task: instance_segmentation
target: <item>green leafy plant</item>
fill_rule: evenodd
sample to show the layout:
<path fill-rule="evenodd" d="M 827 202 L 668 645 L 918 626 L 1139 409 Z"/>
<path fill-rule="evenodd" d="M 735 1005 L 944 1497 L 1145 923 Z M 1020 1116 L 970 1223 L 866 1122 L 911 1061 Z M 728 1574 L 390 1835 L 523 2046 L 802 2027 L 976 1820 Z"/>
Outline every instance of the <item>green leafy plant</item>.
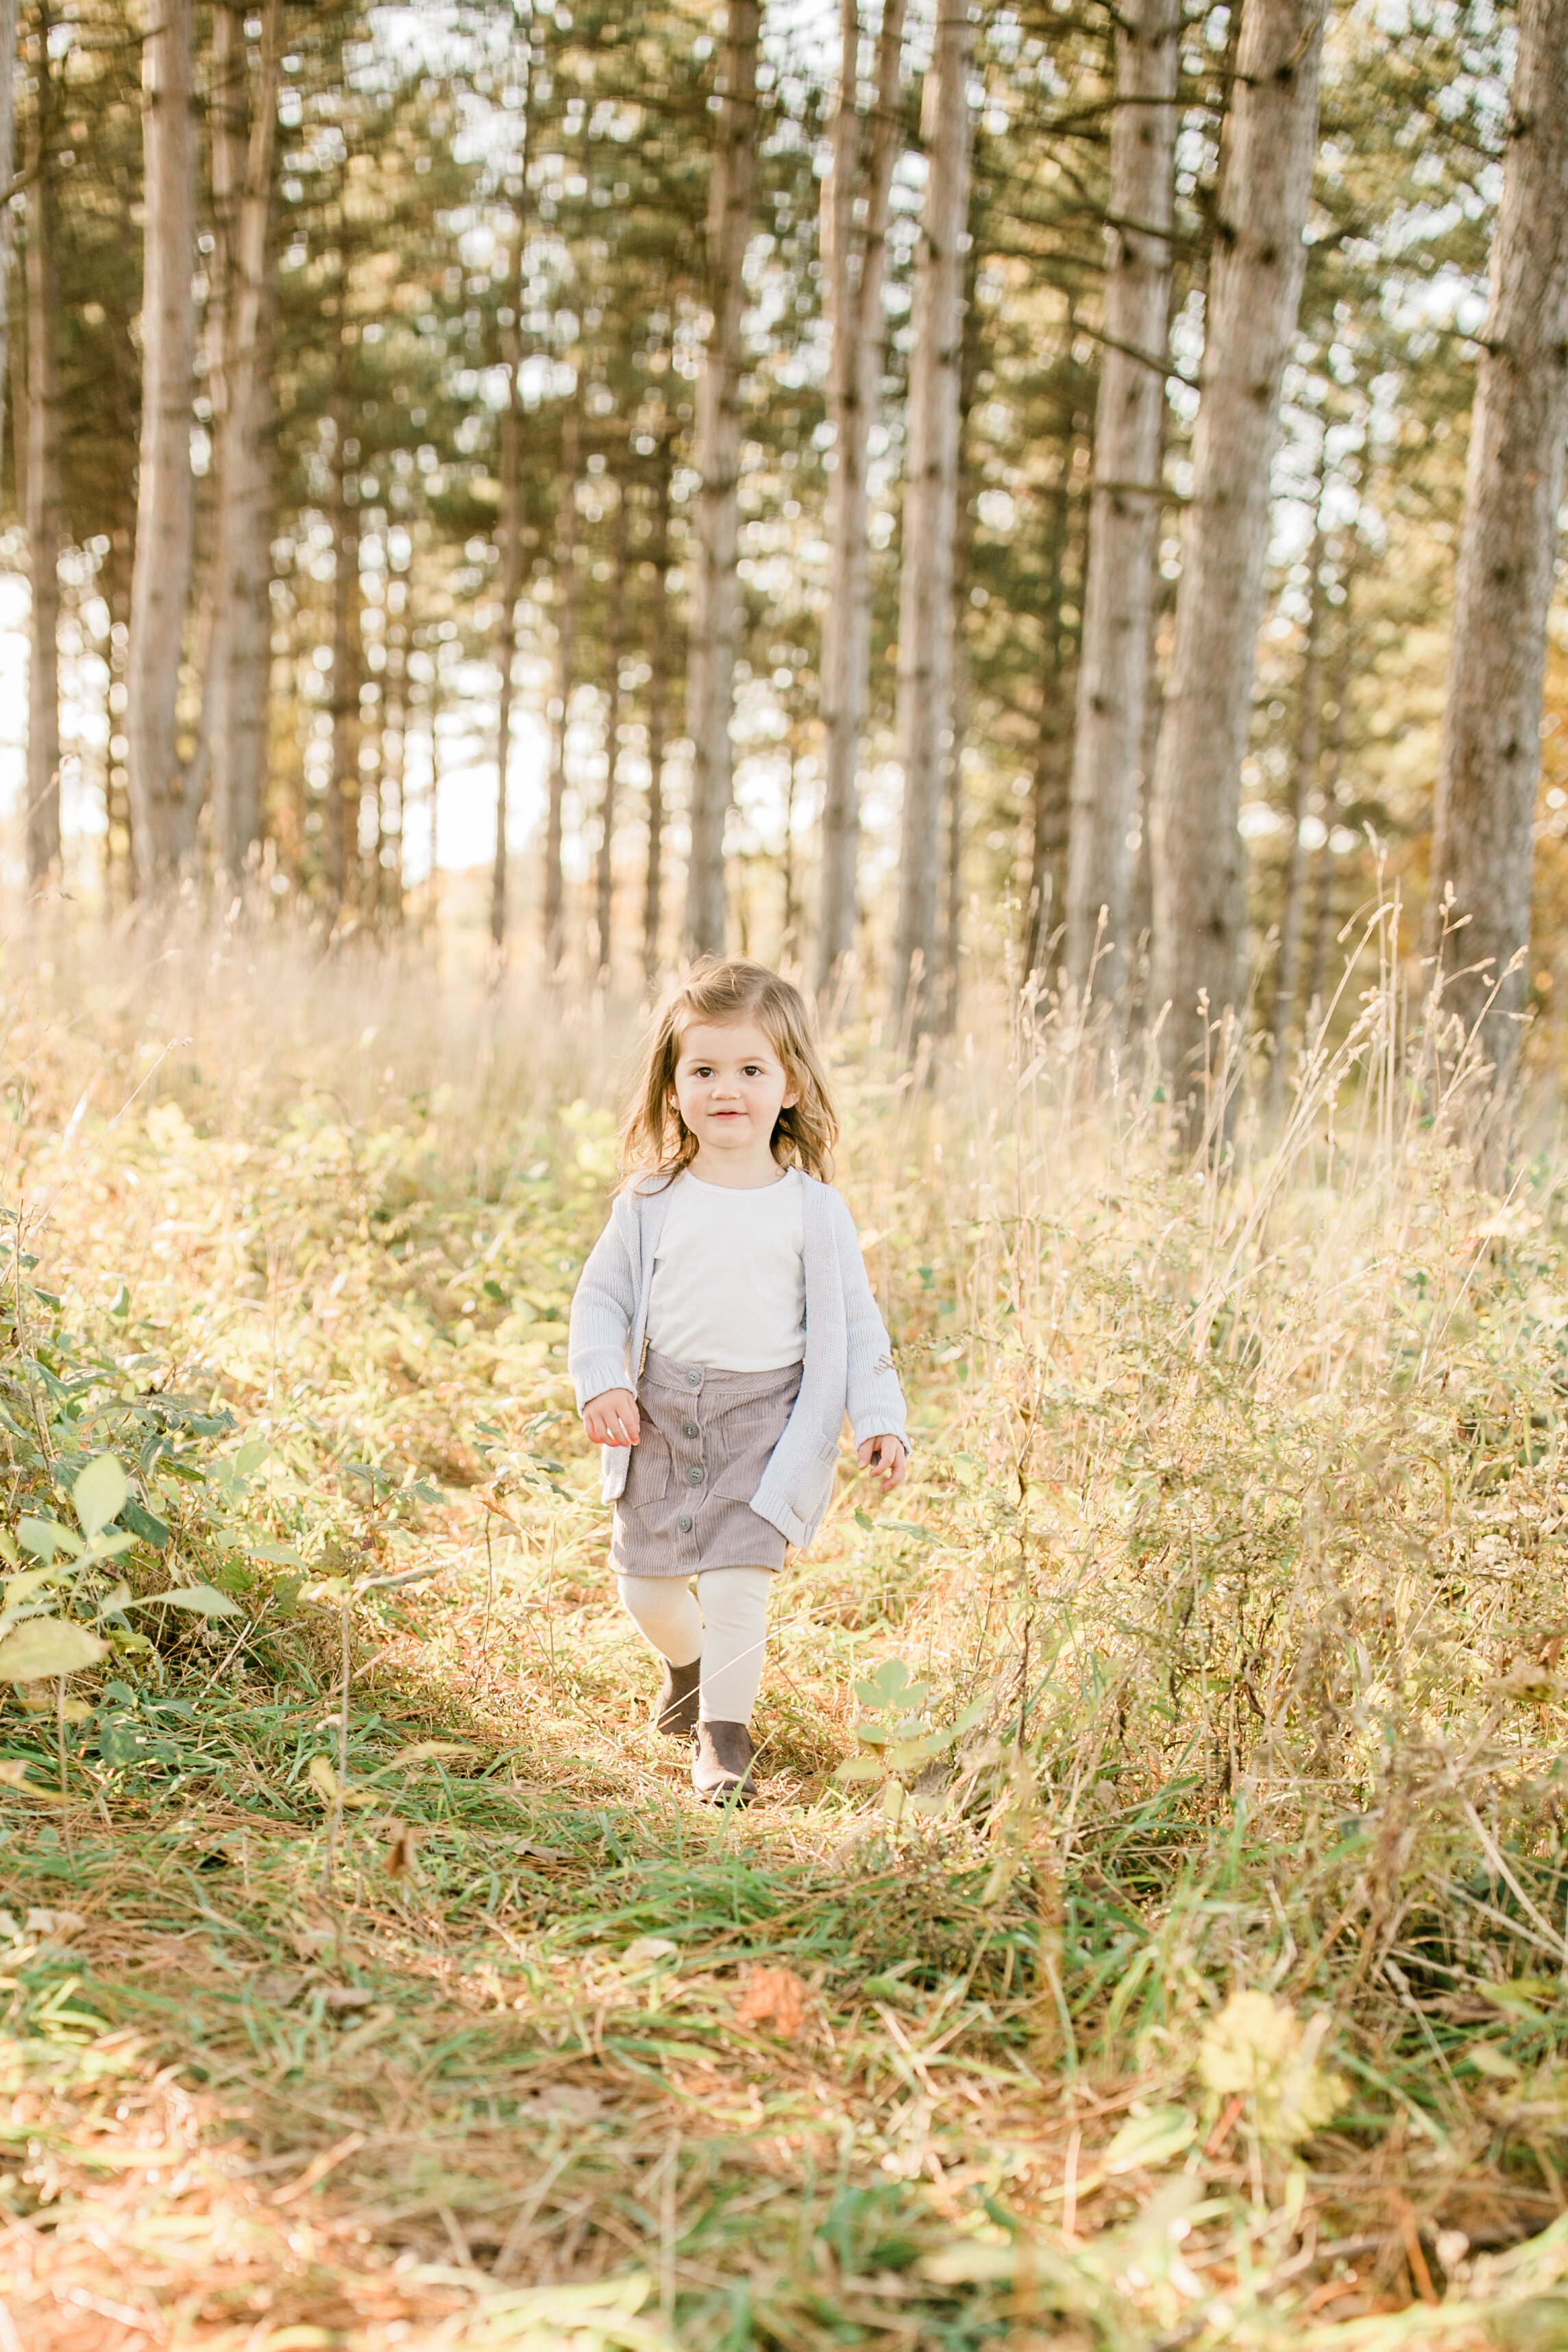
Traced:
<path fill-rule="evenodd" d="M 946 1753 L 984 1710 L 978 1701 L 947 1727 L 935 1729 L 929 1721 L 930 1685 L 911 1678 L 902 1659 L 885 1660 L 869 1678 L 853 1684 L 854 1695 L 869 1712 L 855 1727 L 864 1753 L 841 1763 L 835 1776 L 842 1782 L 876 1782 L 881 1785 L 883 1813 L 889 1826 L 897 1826 L 908 1812 L 925 1818 L 935 1818 L 945 1809 L 946 1795 L 916 1793 L 913 1784 L 929 1764 Z"/>

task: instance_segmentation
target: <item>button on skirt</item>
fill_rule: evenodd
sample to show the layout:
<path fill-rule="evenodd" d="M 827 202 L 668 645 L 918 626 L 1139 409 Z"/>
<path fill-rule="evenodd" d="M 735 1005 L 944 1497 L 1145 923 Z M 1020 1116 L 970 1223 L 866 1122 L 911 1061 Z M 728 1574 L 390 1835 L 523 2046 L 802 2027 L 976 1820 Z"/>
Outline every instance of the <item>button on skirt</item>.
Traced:
<path fill-rule="evenodd" d="M 637 1577 L 687 1577 L 708 1569 L 738 1566 L 782 1569 L 786 1547 L 784 1535 L 749 1506 L 789 1419 L 803 1378 L 803 1365 L 761 1373 L 742 1373 L 678 1364 L 649 1349 L 637 1391 L 641 1437 L 630 1453 L 626 1487 L 615 1513 L 609 1563 L 617 1574 Z"/>

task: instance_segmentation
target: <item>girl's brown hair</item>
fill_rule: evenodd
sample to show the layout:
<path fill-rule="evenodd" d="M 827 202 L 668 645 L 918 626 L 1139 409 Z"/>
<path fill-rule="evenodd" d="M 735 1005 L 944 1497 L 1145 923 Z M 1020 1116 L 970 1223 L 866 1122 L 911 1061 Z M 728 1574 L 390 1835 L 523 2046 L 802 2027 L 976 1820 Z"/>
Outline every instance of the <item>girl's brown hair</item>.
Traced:
<path fill-rule="evenodd" d="M 623 1173 L 627 1181 L 652 1175 L 671 1181 L 693 1161 L 699 1148 L 698 1139 L 685 1127 L 674 1102 L 674 1083 L 683 1034 L 696 1021 L 727 1025 L 749 1019 L 764 1030 L 798 1099 L 779 1113 L 771 1141 L 774 1160 L 830 1181 L 838 1128 L 810 1007 L 800 991 L 772 970 L 751 961 L 700 959 L 670 993 L 657 1018 L 638 1082 L 621 1131 Z"/>

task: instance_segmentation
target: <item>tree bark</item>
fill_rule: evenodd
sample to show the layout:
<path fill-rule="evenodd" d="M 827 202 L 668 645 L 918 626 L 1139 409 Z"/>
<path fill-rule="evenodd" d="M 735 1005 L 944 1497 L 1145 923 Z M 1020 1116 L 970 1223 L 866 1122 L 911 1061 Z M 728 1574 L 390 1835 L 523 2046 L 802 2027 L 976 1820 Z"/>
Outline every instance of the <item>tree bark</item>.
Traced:
<path fill-rule="evenodd" d="M 547 972 L 555 976 L 564 950 L 563 851 L 566 747 L 574 678 L 577 586 L 576 553 L 578 518 L 576 500 L 580 418 L 578 392 L 574 394 L 563 424 L 561 501 L 556 536 L 555 575 L 557 651 L 557 688 L 552 719 L 544 883 L 542 934 Z"/>
<path fill-rule="evenodd" d="M 1354 645 L 1352 608 L 1359 541 L 1353 541 L 1342 583 L 1345 597 L 1341 609 L 1340 639 L 1329 696 L 1333 713 L 1323 774 L 1321 797 L 1324 837 L 1318 850 L 1311 887 L 1313 911 L 1310 951 L 1306 978 L 1305 1002 L 1309 1013 L 1321 996 L 1333 924 L 1333 887 L 1335 868 L 1332 837 L 1348 739 Z"/>
<path fill-rule="evenodd" d="M 146 896 L 170 884 L 189 847 L 184 781 L 178 756 L 176 732 L 182 646 L 193 568 L 195 501 L 190 458 L 195 320 L 193 284 L 198 148 L 194 98 L 195 0 L 158 0 L 142 47 L 144 189 L 142 420 L 128 685 L 128 776 L 138 888 Z"/>
<path fill-rule="evenodd" d="M 685 933 L 689 952 L 722 954 L 725 930 L 724 828 L 732 792 L 732 750 L 730 734 L 741 613 L 738 554 L 744 259 L 750 239 L 756 173 L 756 83 L 761 12 L 760 0 L 729 0 L 723 63 L 723 88 L 708 214 L 708 275 L 711 319 L 698 385 L 694 465 L 700 479 L 688 691 L 693 760 Z"/>
<path fill-rule="evenodd" d="M 1131 951 L 1131 903 L 1152 611 L 1163 495 L 1160 478 L 1171 280 L 1180 0 L 1133 0 L 1120 20 L 1115 38 L 1118 103 L 1112 127 L 1109 248 L 1081 656 L 1078 685 L 1066 912 L 1066 959 L 1070 984 L 1081 992 L 1102 939 L 1094 984 L 1114 1002 L 1123 997 Z"/>
<path fill-rule="evenodd" d="M 261 837 L 268 753 L 268 713 L 271 646 L 270 551 L 273 487 L 268 430 L 270 414 L 268 346 L 272 303 L 270 237 L 277 96 L 283 29 L 283 0 L 265 0 L 255 75 L 247 63 L 243 0 L 218 0 L 212 21 L 215 102 L 211 144 L 216 238 L 215 275 L 221 291 L 211 382 L 215 415 L 215 605 L 206 690 L 215 866 L 220 875 L 237 879 Z"/>
<path fill-rule="evenodd" d="M 930 162 L 921 210 L 913 302 L 899 641 L 898 739 L 903 784 L 899 897 L 892 981 L 893 1017 L 911 1034 L 930 1025 L 937 996 L 942 764 L 952 750 L 952 594 L 956 517 L 964 236 L 967 215 L 971 137 L 967 79 L 973 38 L 966 0 L 940 0 L 933 54 L 923 93 L 922 125 Z"/>
<path fill-rule="evenodd" d="M 1309 857 L 1302 829 L 1317 792 L 1321 749 L 1323 617 L 1326 600 L 1322 574 L 1326 555 L 1326 537 L 1321 520 L 1315 529 L 1309 557 L 1308 611 L 1294 751 L 1290 817 L 1291 835 L 1282 900 L 1268 1091 L 1269 1111 L 1277 1114 L 1283 1101 L 1288 1048 L 1298 990 L 1309 878 Z"/>
<path fill-rule="evenodd" d="M 29 663 L 26 845 L 27 882 L 35 889 L 58 875 L 61 853 L 58 636 L 60 601 L 58 564 L 64 501 L 60 457 L 60 387 L 57 336 L 59 303 L 58 192 L 49 153 L 55 136 L 56 81 L 48 47 L 54 16 L 46 0 L 37 14 L 37 89 L 28 142 L 28 168 L 35 174 L 29 193 L 26 269 L 27 313 L 26 451 L 22 472 L 30 589 Z"/>
<path fill-rule="evenodd" d="M 1452 638 L 1436 790 L 1428 940 L 1451 971 L 1444 1002 L 1474 1027 L 1500 1091 L 1514 1068 L 1526 973 L 1509 967 L 1528 943 L 1547 627 L 1568 443 L 1568 0 L 1521 0 L 1500 214 L 1492 248 L 1490 300 L 1480 344 L 1459 544 Z"/>
<path fill-rule="evenodd" d="M 353 906 L 358 896 L 361 785 L 361 690 L 363 665 L 356 484 L 349 478 L 358 470 L 346 455 L 346 403 L 335 399 L 335 489 L 332 513 L 333 555 L 330 782 L 322 816 L 323 868 L 329 906 L 334 919 Z"/>
<path fill-rule="evenodd" d="M 516 617 L 522 580 L 522 502 L 521 475 L 522 417 L 520 379 L 529 178 L 533 116 L 533 62 L 531 25 L 525 57 L 519 192 L 504 302 L 506 316 L 500 329 L 501 357 L 508 373 L 508 397 L 500 420 L 500 493 L 498 522 L 500 558 L 494 656 L 499 677 L 497 727 L 497 801 L 489 917 L 491 948 L 497 960 L 503 954 L 507 931 L 508 824 L 510 810 L 510 761 L 517 636 Z"/>
<path fill-rule="evenodd" d="M 1191 501 L 1184 518 L 1172 666 L 1152 802 L 1154 909 L 1152 1010 L 1169 1004 L 1161 1044 L 1180 1096 L 1204 1073 L 1208 1024 L 1238 1001 L 1246 881 L 1238 827 L 1240 772 L 1248 730 L 1268 525 L 1270 466 L 1277 442 L 1281 377 L 1298 313 L 1305 257 L 1302 235 L 1310 193 L 1326 0 L 1247 0 L 1221 173 Z M 1203 1107 L 1184 1120 L 1189 1137 L 1202 1129 Z"/>
<path fill-rule="evenodd" d="M 668 434 L 659 440 L 652 554 L 653 589 L 649 623 L 647 732 L 648 784 L 647 844 L 643 923 L 643 964 L 645 978 L 651 985 L 658 971 L 662 888 L 662 847 L 664 819 L 663 771 L 668 712 L 670 640 L 668 585 L 673 446 Z"/>
<path fill-rule="evenodd" d="M 611 961 L 614 869 L 613 858 L 621 713 L 620 673 L 624 649 L 628 517 L 626 483 L 623 480 L 618 486 L 606 631 L 606 699 L 605 738 L 605 772 L 601 813 L 601 834 L 597 860 L 595 912 L 597 974 L 602 981 L 608 978 Z"/>
<path fill-rule="evenodd" d="M 1058 478 L 1049 497 L 1043 602 L 1045 633 L 1040 670 L 1041 705 L 1030 793 L 1030 883 L 1022 964 L 1026 977 L 1050 978 L 1047 967 L 1053 939 L 1061 929 L 1068 840 L 1071 755 L 1063 652 L 1063 588 L 1069 525 L 1068 481 L 1072 457 L 1071 445 L 1061 455 Z"/>
<path fill-rule="evenodd" d="M 822 656 L 822 714 L 825 745 L 821 890 L 816 951 L 816 985 L 826 992 L 854 942 L 858 832 L 858 769 L 868 704 L 871 609 L 867 530 L 868 440 L 879 414 L 886 328 L 883 285 L 892 173 L 900 144 L 900 85 L 905 0 L 884 0 L 877 48 L 875 108 L 868 124 L 858 105 L 859 0 L 841 0 L 839 82 L 822 208 L 825 288 L 831 343 L 826 410 L 834 430 L 833 468 L 828 480 L 829 599 Z M 865 220 L 856 220 L 857 197 L 864 195 Z"/>

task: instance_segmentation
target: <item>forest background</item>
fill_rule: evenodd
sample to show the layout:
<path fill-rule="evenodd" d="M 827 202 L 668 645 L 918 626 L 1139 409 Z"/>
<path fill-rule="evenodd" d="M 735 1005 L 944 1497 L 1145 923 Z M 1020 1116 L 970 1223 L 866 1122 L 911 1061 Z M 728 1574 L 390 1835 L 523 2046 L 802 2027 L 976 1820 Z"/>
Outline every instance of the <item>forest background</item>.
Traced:
<path fill-rule="evenodd" d="M 1155 893 L 1150 809 L 1175 628 L 1226 122 L 1237 90 L 1239 20 L 1226 8 L 1133 18 L 1120 67 L 1110 15 L 1054 7 L 947 17 L 949 119 L 921 12 L 851 44 L 828 8 L 740 12 L 727 41 L 703 11 L 309 10 L 171 12 L 166 47 L 143 33 L 114 8 L 20 9 L 11 301 L 12 675 L 17 687 L 6 856 L 35 890 L 55 875 L 108 916 L 174 874 L 352 925 L 430 927 L 446 867 L 483 868 L 490 936 L 579 980 L 650 971 L 722 936 L 826 980 L 852 945 L 879 1004 L 919 949 L 934 1001 L 963 956 L 1001 949 L 1083 983 L 1085 927 L 1107 903 L 1110 994 L 1150 943 Z M 1244 653 L 1204 729 L 1243 733 L 1238 777 L 1184 763 L 1167 787 L 1238 885 L 1221 919 L 1237 982 L 1285 1051 L 1332 974 L 1338 929 L 1381 871 L 1422 918 L 1467 447 L 1514 56 L 1506 9 L 1338 9 L 1327 32 L 1310 184 L 1285 194 L 1307 255 L 1259 364 L 1281 379 L 1281 441 L 1233 557 L 1264 574 L 1255 617 L 1210 591 L 1206 626 Z M 1552 1003 L 1567 777 L 1561 613 L 1550 637 L 1534 866 L 1540 911 L 1528 1005 Z M 1142 570 L 1080 663 L 1095 496 L 1106 510 L 1106 573 Z M 1071 918 L 1068 838 L 1077 789 L 1126 847 L 1085 862 Z M 1197 886 L 1171 857 L 1171 934 L 1198 926 Z M 1160 995 L 1235 992 L 1173 967 Z M 1170 229 L 1122 235 L 1129 200 Z M 1126 126 L 1162 129 L 1141 163 Z M 1241 124 L 1232 169 L 1257 166 Z"/>

